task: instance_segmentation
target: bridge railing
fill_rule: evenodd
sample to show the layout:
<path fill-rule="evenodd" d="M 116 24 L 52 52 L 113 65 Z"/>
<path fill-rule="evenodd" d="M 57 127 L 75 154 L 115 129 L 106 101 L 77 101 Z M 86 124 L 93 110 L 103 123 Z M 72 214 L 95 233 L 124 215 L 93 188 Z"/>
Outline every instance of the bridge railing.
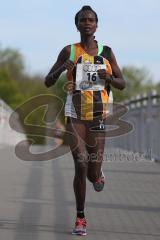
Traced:
<path fill-rule="evenodd" d="M 121 103 L 128 108 L 128 113 L 122 118 L 127 120 L 133 125 L 133 129 L 130 133 L 122 135 L 118 137 L 107 139 L 106 143 L 106 147 L 115 147 L 143 154 L 145 154 L 147 158 L 156 160 L 160 162 L 160 95 L 155 91 L 149 92 L 151 93 L 136 96 L 136 97 Z"/>

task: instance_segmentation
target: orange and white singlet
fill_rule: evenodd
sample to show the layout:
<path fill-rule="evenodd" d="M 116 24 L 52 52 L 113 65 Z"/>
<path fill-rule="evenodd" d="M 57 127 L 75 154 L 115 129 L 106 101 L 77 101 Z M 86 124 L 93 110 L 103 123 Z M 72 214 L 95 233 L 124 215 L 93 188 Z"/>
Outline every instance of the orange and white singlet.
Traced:
<path fill-rule="evenodd" d="M 65 116 L 76 118 L 82 120 L 94 120 L 97 116 L 101 116 L 106 111 L 108 102 L 110 97 L 112 93 L 110 90 L 110 86 L 105 84 L 105 80 L 99 78 L 97 72 L 98 69 L 105 69 L 109 75 L 112 75 L 112 71 L 111 66 L 109 62 L 110 58 L 110 49 L 109 47 L 98 44 L 98 53 L 96 56 L 92 56 L 85 52 L 85 50 L 81 46 L 79 42 L 70 46 L 71 49 L 70 54 L 70 60 L 74 62 L 75 66 L 72 71 L 67 71 L 67 81 L 73 81 L 76 85 L 75 89 L 72 94 L 67 94 L 67 97 L 65 105 Z"/>

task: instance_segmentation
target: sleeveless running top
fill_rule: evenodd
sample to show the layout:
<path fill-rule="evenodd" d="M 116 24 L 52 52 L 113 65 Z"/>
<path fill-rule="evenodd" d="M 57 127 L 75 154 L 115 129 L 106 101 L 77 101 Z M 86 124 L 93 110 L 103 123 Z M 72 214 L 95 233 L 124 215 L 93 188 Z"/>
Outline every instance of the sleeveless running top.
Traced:
<path fill-rule="evenodd" d="M 106 84 L 103 88 L 103 89 L 95 91 L 96 90 L 91 90 L 83 89 L 79 90 L 74 90 L 72 94 L 67 94 L 67 96 L 65 106 L 65 116 L 67 117 L 68 116 L 82 120 L 94 120 L 97 116 L 101 116 L 107 109 L 107 104 L 109 100 L 109 96 L 112 94 L 110 90 L 110 85 Z M 104 66 L 105 64 L 105 68 L 108 74 L 111 75 L 112 71 L 110 63 L 109 64 L 110 59 L 110 55 L 111 49 L 107 46 L 102 46 L 102 45 L 98 43 L 98 53 L 96 56 L 92 56 L 85 52 L 85 50 L 81 47 L 80 43 L 75 43 L 77 44 L 72 44 L 70 47 L 71 51 L 70 52 L 70 57 L 69 59 L 74 62 L 75 66 L 72 71 L 67 71 L 67 81 L 72 81 L 76 83 L 77 69 L 78 64 L 90 63 L 93 68 L 96 65 L 100 64 Z M 96 72 L 92 75 L 95 76 Z M 93 78 L 92 76 L 93 80 L 95 80 L 94 76 Z M 105 81 L 103 79 L 104 83 L 105 85 Z"/>

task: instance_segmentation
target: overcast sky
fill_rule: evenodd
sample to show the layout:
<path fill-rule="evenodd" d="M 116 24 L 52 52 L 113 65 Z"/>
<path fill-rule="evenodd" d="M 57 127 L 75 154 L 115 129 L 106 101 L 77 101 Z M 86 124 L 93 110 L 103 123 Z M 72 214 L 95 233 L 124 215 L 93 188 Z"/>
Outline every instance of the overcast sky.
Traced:
<path fill-rule="evenodd" d="M 74 24 L 74 17 L 77 11 L 84 5 L 90 5 L 97 12 L 99 19 L 98 30 L 97 28 L 96 38 L 100 43 L 109 45 L 115 54 L 120 67 L 127 65 L 134 65 L 140 67 L 145 66 L 153 75 L 155 82 L 160 81 L 160 0 L 109 0 L 89 0 L 91 1 L 75 0 L 62 1 L 46 0 L 1 0 L 0 5 L 0 44 L 2 48 L 7 47 L 18 48 L 23 55 L 25 59 L 27 70 L 31 73 L 41 73 L 45 75 L 50 69 L 56 59 L 59 52 L 63 47 L 71 43 L 79 42 L 79 35 Z"/>

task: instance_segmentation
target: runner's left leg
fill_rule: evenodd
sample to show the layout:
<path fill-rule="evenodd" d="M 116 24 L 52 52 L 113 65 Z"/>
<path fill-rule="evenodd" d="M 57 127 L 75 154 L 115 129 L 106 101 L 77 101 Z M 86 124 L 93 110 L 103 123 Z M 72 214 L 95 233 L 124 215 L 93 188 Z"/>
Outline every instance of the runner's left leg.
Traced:
<path fill-rule="evenodd" d="M 95 131 L 88 130 L 87 135 L 87 150 L 89 154 L 88 156 L 89 158 L 88 163 L 88 167 L 87 176 L 90 182 L 95 183 L 98 178 L 99 178 L 101 174 L 101 170 L 103 159 L 104 150 L 105 142 L 105 132 L 97 130 Z"/>

